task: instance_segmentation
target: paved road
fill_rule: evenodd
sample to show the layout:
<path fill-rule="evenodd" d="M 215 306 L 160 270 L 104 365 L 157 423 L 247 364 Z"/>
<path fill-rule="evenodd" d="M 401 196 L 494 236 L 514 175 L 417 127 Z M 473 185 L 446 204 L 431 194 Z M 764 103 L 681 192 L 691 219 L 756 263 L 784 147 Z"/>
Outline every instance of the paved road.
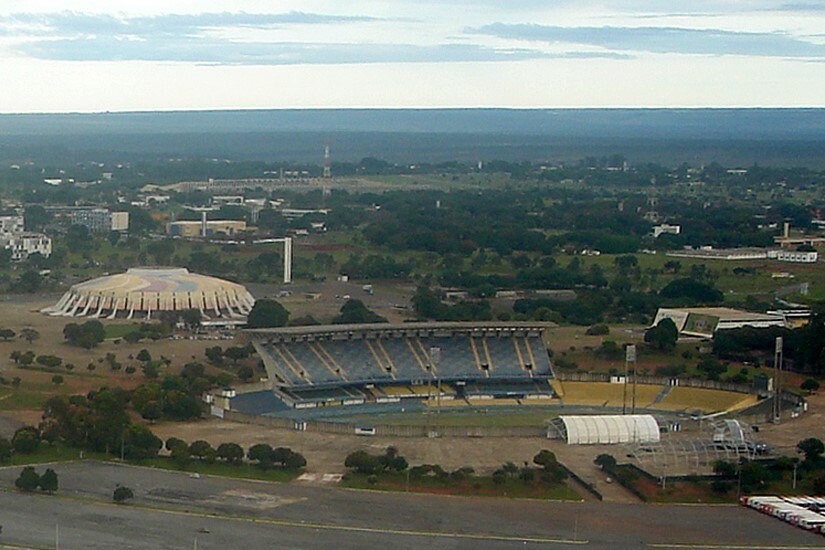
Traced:
<path fill-rule="evenodd" d="M 53 466 L 60 476 L 60 496 L 26 495 L 11 491 L 0 491 L 0 543 L 28 547 L 54 547 L 56 523 L 61 549 L 136 548 L 192 548 L 197 537 L 199 549 L 254 548 L 422 548 L 510 548 L 532 546 L 567 548 L 643 548 L 653 544 L 673 544 L 800 548 L 820 545 L 824 539 L 741 507 L 665 506 L 612 503 L 574 503 L 454 497 L 354 491 L 297 484 L 272 484 L 204 477 L 194 479 L 185 474 L 108 464 L 86 462 Z M 111 493 L 118 482 L 135 490 L 133 505 L 120 506 L 110 503 Z M 0 487 L 10 487 L 20 468 L 0 469 Z"/>

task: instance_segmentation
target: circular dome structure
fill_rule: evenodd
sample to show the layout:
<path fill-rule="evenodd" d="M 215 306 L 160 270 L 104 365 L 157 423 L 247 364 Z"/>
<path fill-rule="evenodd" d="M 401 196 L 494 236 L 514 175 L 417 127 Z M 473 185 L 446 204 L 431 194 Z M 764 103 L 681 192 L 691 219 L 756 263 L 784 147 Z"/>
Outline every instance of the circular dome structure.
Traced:
<path fill-rule="evenodd" d="M 133 268 L 124 273 L 97 278 L 72 286 L 55 305 L 41 311 L 54 316 L 111 318 L 151 318 L 156 312 L 171 311 L 199 310 L 204 318 L 219 317 L 237 318 L 246 316 L 254 305 L 255 299 L 243 285 L 212 277 L 191 273 L 186 268 Z"/>

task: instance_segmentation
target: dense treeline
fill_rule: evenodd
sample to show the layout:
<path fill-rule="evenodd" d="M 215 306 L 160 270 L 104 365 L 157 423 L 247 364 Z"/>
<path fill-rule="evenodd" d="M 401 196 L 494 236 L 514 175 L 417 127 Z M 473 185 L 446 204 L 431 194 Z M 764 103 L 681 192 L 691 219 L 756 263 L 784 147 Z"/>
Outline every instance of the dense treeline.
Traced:
<path fill-rule="evenodd" d="M 772 364 L 776 338 L 781 336 L 784 341 L 784 355 L 787 367 L 791 367 L 795 370 L 815 374 L 825 374 L 825 303 L 815 307 L 813 316 L 808 324 L 803 327 L 792 330 L 778 327 L 759 329 L 748 327 L 740 329 L 720 331 L 714 336 L 713 347 L 714 354 L 723 359 L 746 361 L 762 364 Z"/>

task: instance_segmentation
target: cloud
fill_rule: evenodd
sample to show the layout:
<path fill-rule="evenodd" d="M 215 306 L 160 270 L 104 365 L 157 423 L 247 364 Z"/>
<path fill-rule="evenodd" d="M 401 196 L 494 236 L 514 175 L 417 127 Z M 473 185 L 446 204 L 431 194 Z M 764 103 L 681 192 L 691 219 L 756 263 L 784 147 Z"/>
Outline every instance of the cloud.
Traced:
<path fill-rule="evenodd" d="M 787 3 L 781 5 L 778 9 L 779 11 L 800 12 L 825 12 L 825 4 L 803 3 Z"/>
<path fill-rule="evenodd" d="M 26 53 L 37 58 L 70 61 L 166 61 L 250 65 L 335 64 L 397 62 L 427 62 L 511 60 L 533 58 L 539 55 L 529 50 L 517 50 L 499 51 L 472 45 L 450 45 L 424 46 L 389 44 L 344 44 L 279 42 L 275 43 L 246 42 L 242 43 L 207 40 L 190 40 L 184 37 L 151 43 L 110 38 L 94 38 L 79 40 L 53 40 L 33 42 L 22 47 Z"/>
<path fill-rule="evenodd" d="M 564 43 L 600 47 L 611 51 L 722 55 L 739 55 L 763 57 L 795 57 L 802 58 L 825 57 L 825 45 L 804 41 L 784 33 L 738 32 L 715 29 L 694 29 L 674 27 L 568 27 L 527 24 L 510 24 L 497 23 L 473 29 L 467 32 L 523 41 L 536 41 L 552 43 Z"/>
<path fill-rule="evenodd" d="M 250 65 L 340 64 L 371 63 L 514 61 L 541 58 L 577 58 L 600 57 L 623 60 L 627 55 L 611 52 L 573 52 L 550 54 L 533 48 L 507 47 L 490 47 L 478 44 L 442 42 L 436 39 L 434 44 L 413 44 L 397 43 L 381 38 L 387 32 L 352 42 L 320 42 L 307 35 L 307 40 L 274 40 L 246 37 L 241 40 L 234 40 L 211 31 L 215 29 L 230 30 L 241 28 L 277 28 L 289 25 L 327 25 L 371 22 L 379 20 L 364 16 L 344 16 L 294 12 L 278 14 L 217 13 L 138 17 L 63 12 L 56 14 L 18 14 L 0 18 L 0 31 L 21 39 L 15 48 L 25 55 L 41 59 L 64 61 L 142 61 Z"/>
<path fill-rule="evenodd" d="M 27 54 L 36 58 L 66 61 L 160 61 L 247 65 L 345 64 L 368 63 L 467 62 L 512 61 L 542 58 L 596 58 L 625 59 L 630 56 L 608 52 L 571 52 L 552 54 L 530 49 L 496 49 L 470 44 L 443 44 L 428 46 L 405 44 L 296 43 L 284 42 L 271 43 L 251 42 L 238 43 L 207 40 L 191 41 L 185 38 L 172 39 L 151 43 L 111 38 L 90 38 L 81 40 L 44 40 L 26 44 L 20 47 Z"/>
<path fill-rule="evenodd" d="M 219 27 L 265 27 L 302 24 L 311 25 L 375 21 L 379 19 L 367 16 L 331 15 L 301 12 L 296 11 L 274 14 L 247 13 L 243 12 L 235 13 L 226 12 L 193 14 L 170 14 L 153 16 L 130 17 L 107 14 L 90 14 L 66 11 L 58 13 L 19 13 L 0 17 L 0 32 L 6 35 L 52 36 L 87 35 L 129 36 L 142 38 L 197 33 L 207 29 Z"/>

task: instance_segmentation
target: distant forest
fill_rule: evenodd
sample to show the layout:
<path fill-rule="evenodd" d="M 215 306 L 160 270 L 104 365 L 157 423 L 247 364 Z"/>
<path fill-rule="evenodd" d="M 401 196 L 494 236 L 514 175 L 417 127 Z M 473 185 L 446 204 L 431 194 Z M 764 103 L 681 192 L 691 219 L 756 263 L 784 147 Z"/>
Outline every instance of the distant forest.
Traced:
<path fill-rule="evenodd" d="M 399 163 L 460 161 L 472 163 L 494 159 L 510 161 L 553 162 L 619 154 L 642 161 L 670 164 L 718 162 L 729 167 L 758 165 L 825 167 L 825 109 L 560 109 L 532 110 L 481 109 L 389 110 L 321 110 L 206 111 L 78 114 L 0 114 L 0 162 L 27 158 L 37 162 L 76 162 L 93 156 L 102 161 L 115 160 L 119 162 L 157 157 L 210 157 L 233 160 L 287 161 L 320 163 L 325 143 L 330 145 L 334 161 L 352 162 L 369 156 Z"/>

